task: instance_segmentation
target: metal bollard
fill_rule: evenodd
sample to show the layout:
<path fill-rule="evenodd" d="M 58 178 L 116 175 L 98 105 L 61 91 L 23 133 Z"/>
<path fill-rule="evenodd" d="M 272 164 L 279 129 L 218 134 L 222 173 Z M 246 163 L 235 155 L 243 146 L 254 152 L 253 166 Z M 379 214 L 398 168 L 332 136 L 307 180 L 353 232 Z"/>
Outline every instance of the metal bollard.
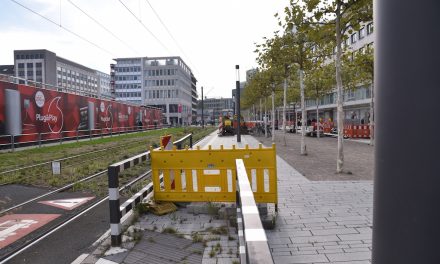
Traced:
<path fill-rule="evenodd" d="M 101 140 L 103 137 L 103 131 L 102 127 L 100 131 L 101 135 Z"/>
<path fill-rule="evenodd" d="M 89 139 L 92 140 L 92 132 L 93 131 L 89 130 Z"/>
<path fill-rule="evenodd" d="M 78 143 L 79 139 L 79 132 L 77 128 L 76 133 L 76 140 Z"/>
<path fill-rule="evenodd" d="M 41 141 L 42 137 L 41 139 L 41 133 L 38 133 L 38 147 L 41 147 Z"/>
<path fill-rule="evenodd" d="M 113 134 L 112 129 L 111 127 L 110 129 L 110 136 L 112 137 Z"/>
<path fill-rule="evenodd" d="M 63 135 L 61 131 L 60 134 L 59 142 L 61 146 L 62 143 Z"/>
<path fill-rule="evenodd" d="M 190 148 L 194 147 L 193 146 L 193 134 L 190 134 L 190 139 L 189 137 L 190 143 Z"/>

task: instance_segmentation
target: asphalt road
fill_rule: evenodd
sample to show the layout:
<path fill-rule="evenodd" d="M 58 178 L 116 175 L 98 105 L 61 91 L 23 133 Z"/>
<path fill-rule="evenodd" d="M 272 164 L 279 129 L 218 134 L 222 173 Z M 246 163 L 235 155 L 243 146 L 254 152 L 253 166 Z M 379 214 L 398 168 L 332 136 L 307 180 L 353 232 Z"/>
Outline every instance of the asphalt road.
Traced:
<path fill-rule="evenodd" d="M 45 193 L 51 191 L 46 188 L 42 188 L 12 184 L 13 185 L 6 185 L 0 186 L 0 211 L 13 206 L 21 203 Z"/>
<path fill-rule="evenodd" d="M 108 202 L 104 202 L 77 219 L 46 238 L 39 243 L 10 260 L 8 263 L 29 263 L 38 264 L 55 263 L 59 264 L 70 263 L 76 259 L 81 254 L 93 251 L 92 244 L 104 233 L 109 229 L 109 221 Z"/>

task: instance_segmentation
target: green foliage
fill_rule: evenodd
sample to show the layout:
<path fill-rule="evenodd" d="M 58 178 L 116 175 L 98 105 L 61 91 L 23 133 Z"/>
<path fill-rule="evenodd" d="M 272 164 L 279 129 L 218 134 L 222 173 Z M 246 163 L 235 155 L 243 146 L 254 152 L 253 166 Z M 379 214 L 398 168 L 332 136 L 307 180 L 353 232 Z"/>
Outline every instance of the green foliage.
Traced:
<path fill-rule="evenodd" d="M 175 234 L 177 233 L 177 229 L 176 229 L 172 227 L 167 227 L 163 229 L 162 232 L 162 233 Z"/>

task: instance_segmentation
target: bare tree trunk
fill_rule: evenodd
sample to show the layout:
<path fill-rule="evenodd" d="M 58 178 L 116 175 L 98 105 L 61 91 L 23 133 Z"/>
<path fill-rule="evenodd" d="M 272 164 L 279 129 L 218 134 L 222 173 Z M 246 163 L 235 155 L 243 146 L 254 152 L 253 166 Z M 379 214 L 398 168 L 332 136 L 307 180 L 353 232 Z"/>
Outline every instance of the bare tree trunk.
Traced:
<path fill-rule="evenodd" d="M 317 137 L 319 140 L 320 136 L 320 128 L 319 123 L 320 125 L 319 118 L 319 98 L 316 98 L 316 113 L 317 119 L 316 117 L 317 122 L 316 120 L 317 132 Z"/>
<path fill-rule="evenodd" d="M 263 121 L 263 117 L 262 119 L 263 116 L 262 107 L 262 100 L 260 97 L 259 107 L 260 117 L 260 121 Z"/>
<path fill-rule="evenodd" d="M 336 40 L 337 46 L 336 61 L 335 59 L 336 65 L 336 72 L 337 94 L 337 116 L 338 138 L 338 146 L 337 161 L 337 165 L 336 172 L 340 174 L 343 170 L 344 161 L 343 144 L 343 124 L 344 120 L 343 103 L 343 94 L 341 72 L 341 38 L 340 19 L 341 19 L 340 15 L 340 11 L 341 5 L 340 0 L 337 0 L 336 15 L 336 20 L 335 18 L 336 26 Z"/>
<path fill-rule="evenodd" d="M 371 89 L 370 96 L 371 94 L 370 109 L 370 130 L 370 145 L 374 146 L 374 129 L 375 131 L 374 124 L 375 126 L 374 119 L 374 80 L 371 84 L 370 89 Z"/>
<path fill-rule="evenodd" d="M 265 98 L 264 107 L 264 119 L 263 117 L 264 122 L 264 126 L 265 136 L 267 139 L 267 110 L 266 106 L 267 102 L 267 98 Z"/>
<path fill-rule="evenodd" d="M 272 142 L 275 142 L 275 93 L 274 88 L 273 86 L 272 93 Z"/>
<path fill-rule="evenodd" d="M 301 106 L 302 111 L 302 115 L 301 130 L 302 130 L 301 135 L 301 145 L 300 154 L 303 155 L 307 155 L 307 153 L 305 141 L 305 133 L 307 122 L 305 104 L 304 84 L 303 77 L 303 70 L 301 69 L 299 70 L 300 86 Z"/>
<path fill-rule="evenodd" d="M 282 127 L 284 135 L 284 143 L 285 147 L 287 145 L 286 138 L 286 126 L 287 120 L 286 116 L 287 98 L 287 78 L 285 78 L 284 83 L 283 106 L 283 123 Z"/>

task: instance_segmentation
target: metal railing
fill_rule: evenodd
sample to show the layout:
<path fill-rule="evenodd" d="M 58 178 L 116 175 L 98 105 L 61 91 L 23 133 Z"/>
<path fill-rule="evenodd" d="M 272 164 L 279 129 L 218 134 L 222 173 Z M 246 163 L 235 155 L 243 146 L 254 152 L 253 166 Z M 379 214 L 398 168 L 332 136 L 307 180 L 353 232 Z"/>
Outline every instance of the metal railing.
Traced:
<path fill-rule="evenodd" d="M 153 183 L 150 183 L 128 200 L 124 204 L 120 206 L 119 179 L 119 173 L 145 161 L 150 157 L 151 150 L 113 164 L 108 167 L 108 177 L 109 195 L 110 217 L 111 243 L 112 246 L 117 246 L 121 245 L 122 239 L 121 233 L 122 233 L 121 223 L 120 222 L 122 217 L 131 210 L 139 203 L 141 202 L 143 198 L 153 191 Z M 175 145 L 182 145 L 184 141 L 188 140 L 191 142 L 190 146 L 192 147 L 192 134 L 188 134 L 188 135 L 172 143 Z M 158 179 L 159 186 L 163 181 L 163 179 Z M 136 181 L 140 180 L 142 177 L 138 177 Z"/>
<path fill-rule="evenodd" d="M 70 140 L 76 140 L 77 142 L 81 139 L 88 138 L 91 140 L 98 137 L 102 138 L 105 136 L 121 135 L 119 134 L 138 132 L 164 128 L 168 126 L 165 125 L 157 126 L 151 125 L 146 126 L 119 127 L 111 128 L 106 128 L 86 130 L 71 130 L 61 131 L 58 133 L 49 132 L 43 133 L 32 133 L 13 135 L 0 135 L 0 149 L 9 149 L 14 152 L 16 147 L 23 146 L 36 145 L 40 147 L 44 144 L 58 142 L 61 144 L 65 141 Z"/>
<path fill-rule="evenodd" d="M 249 181 L 246 168 L 242 159 L 235 159 L 236 167 L 236 173 L 237 187 L 236 194 L 237 216 L 237 227 L 239 239 L 239 246 L 240 262 L 253 264 L 256 263 L 262 263 L 267 264 L 274 263 L 268 244 L 266 235 L 260 218 L 259 211 L 256 204 L 250 182 Z"/>

